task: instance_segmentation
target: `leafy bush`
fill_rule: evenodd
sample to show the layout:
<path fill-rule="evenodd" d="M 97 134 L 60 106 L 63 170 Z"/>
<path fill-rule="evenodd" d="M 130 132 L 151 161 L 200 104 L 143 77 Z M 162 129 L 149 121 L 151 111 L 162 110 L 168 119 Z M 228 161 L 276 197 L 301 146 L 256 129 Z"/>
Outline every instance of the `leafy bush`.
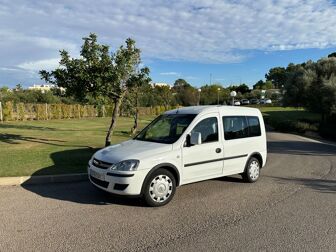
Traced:
<path fill-rule="evenodd" d="M 36 120 L 47 120 L 49 118 L 48 113 L 48 108 L 47 104 L 35 104 L 35 110 L 36 116 Z"/>
<path fill-rule="evenodd" d="M 71 106 L 66 104 L 61 104 L 61 109 L 63 118 L 68 119 L 70 118 Z"/>
<path fill-rule="evenodd" d="M 3 111 L 3 119 L 4 121 L 8 121 L 13 120 L 13 103 L 9 101 L 8 101 L 4 104 Z"/>
<path fill-rule="evenodd" d="M 315 122 L 314 124 L 306 122 L 301 121 L 285 120 L 279 120 L 271 118 L 267 117 L 264 117 L 265 121 L 265 123 L 269 125 L 275 129 L 276 130 L 283 132 L 293 132 L 304 133 L 307 131 L 316 131 L 318 130 L 318 126 Z"/>
<path fill-rule="evenodd" d="M 25 105 L 22 103 L 18 103 L 16 106 L 17 116 L 17 120 L 25 120 L 26 118 Z"/>

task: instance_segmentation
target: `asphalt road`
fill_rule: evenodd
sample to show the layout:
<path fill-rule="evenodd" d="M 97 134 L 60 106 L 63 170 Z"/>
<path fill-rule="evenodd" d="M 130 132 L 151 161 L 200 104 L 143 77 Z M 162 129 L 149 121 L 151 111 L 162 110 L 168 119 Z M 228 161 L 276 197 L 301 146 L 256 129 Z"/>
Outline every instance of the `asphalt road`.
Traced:
<path fill-rule="evenodd" d="M 239 176 L 228 177 L 193 184 L 180 187 L 171 203 L 161 208 L 149 208 L 144 206 L 141 201 L 134 199 L 115 198 L 92 187 L 88 182 L 6 187 L 0 187 L 0 251 L 60 251 L 78 250 L 141 251 L 207 251 L 211 250 L 226 251 L 290 251 L 294 250 L 307 251 L 336 251 L 336 147 L 308 140 L 295 135 L 276 133 L 268 133 L 269 154 L 267 166 L 262 170 L 262 176 L 256 184 L 244 184 Z"/>

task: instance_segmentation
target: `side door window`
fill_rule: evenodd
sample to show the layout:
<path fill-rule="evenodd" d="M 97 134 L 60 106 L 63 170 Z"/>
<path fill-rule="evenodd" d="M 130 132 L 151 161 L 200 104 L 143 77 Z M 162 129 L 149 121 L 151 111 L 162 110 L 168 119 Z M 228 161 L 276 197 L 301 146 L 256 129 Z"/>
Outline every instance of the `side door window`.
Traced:
<path fill-rule="evenodd" d="M 261 132 L 260 123 L 258 117 L 254 116 L 247 116 L 247 118 L 249 126 L 249 137 L 261 136 Z"/>
<path fill-rule="evenodd" d="M 248 137 L 249 132 L 248 127 L 247 121 L 245 116 L 224 116 L 223 118 L 224 136 L 225 140 L 229 140 L 243 138 Z"/>
<path fill-rule="evenodd" d="M 202 139 L 202 144 L 212 142 L 217 142 L 219 138 L 218 135 L 218 121 L 216 117 L 210 117 L 205 119 L 204 119 L 197 124 L 193 129 L 192 132 L 197 132 L 201 133 Z"/>

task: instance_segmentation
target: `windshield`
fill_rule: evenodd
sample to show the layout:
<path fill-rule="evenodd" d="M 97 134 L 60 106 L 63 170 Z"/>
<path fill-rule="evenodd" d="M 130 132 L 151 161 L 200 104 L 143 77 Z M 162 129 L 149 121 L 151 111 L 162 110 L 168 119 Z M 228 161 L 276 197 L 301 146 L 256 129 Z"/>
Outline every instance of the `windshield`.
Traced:
<path fill-rule="evenodd" d="M 192 121 L 195 118 L 196 114 L 168 114 L 166 115 L 162 115 L 158 117 L 152 122 L 134 138 L 137 140 L 164 143 L 171 144 L 177 141 Z"/>

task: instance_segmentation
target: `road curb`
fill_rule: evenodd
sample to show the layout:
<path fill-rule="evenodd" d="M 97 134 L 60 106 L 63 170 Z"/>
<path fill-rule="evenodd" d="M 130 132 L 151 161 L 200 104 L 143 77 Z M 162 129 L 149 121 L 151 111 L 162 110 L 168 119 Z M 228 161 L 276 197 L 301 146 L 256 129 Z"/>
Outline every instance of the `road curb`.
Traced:
<path fill-rule="evenodd" d="M 9 177 L 0 177 L 0 186 L 4 186 L 23 185 L 39 184 L 52 183 L 71 182 L 75 182 L 88 180 L 88 177 L 87 173 L 80 173 L 76 174 L 71 174 L 51 175 L 31 176 Z"/>

